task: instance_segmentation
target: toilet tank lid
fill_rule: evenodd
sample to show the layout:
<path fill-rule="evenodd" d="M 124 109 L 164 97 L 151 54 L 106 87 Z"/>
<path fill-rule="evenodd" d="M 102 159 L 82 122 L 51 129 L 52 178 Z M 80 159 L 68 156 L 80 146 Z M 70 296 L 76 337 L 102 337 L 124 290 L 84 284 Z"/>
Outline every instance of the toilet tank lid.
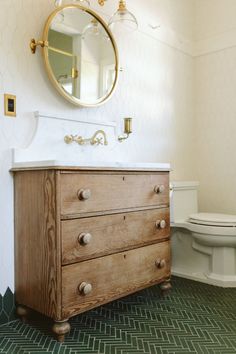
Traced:
<path fill-rule="evenodd" d="M 195 214 L 191 214 L 189 217 L 189 222 L 199 224 L 212 226 L 235 227 L 236 225 L 236 215 L 221 214 L 215 213 L 197 213 Z"/>

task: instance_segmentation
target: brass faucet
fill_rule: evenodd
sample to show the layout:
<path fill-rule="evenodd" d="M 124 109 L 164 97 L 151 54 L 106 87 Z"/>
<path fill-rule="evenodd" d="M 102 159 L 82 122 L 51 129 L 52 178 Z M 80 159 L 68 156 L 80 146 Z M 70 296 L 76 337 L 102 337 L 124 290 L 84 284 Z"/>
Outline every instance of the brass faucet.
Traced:
<path fill-rule="evenodd" d="M 73 142 L 75 142 L 80 145 L 84 145 L 88 143 L 90 143 L 90 145 L 108 145 L 106 134 L 103 130 L 97 130 L 91 138 L 83 138 L 82 136 L 76 135 L 66 135 L 64 138 L 64 140 L 66 144 L 70 144 Z M 101 137 L 97 137 L 100 135 L 101 135 Z"/>
<path fill-rule="evenodd" d="M 100 145 L 98 144 L 108 145 L 107 136 L 106 138 L 106 133 L 102 130 L 97 130 L 93 136 L 92 135 L 91 142 L 90 140 L 91 145 L 97 145 L 95 144 Z M 102 137 L 98 138 L 97 137 L 98 135 L 102 135 Z"/>

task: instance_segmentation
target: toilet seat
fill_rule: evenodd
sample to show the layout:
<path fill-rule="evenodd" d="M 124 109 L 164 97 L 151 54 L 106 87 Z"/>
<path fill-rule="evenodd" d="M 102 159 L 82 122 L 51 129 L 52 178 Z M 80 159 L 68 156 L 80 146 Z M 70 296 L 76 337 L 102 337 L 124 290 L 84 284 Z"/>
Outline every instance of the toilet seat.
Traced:
<path fill-rule="evenodd" d="M 188 223 L 189 222 L 194 224 L 211 226 L 220 227 L 236 227 L 236 215 L 219 214 L 209 213 L 197 213 L 189 215 Z"/>

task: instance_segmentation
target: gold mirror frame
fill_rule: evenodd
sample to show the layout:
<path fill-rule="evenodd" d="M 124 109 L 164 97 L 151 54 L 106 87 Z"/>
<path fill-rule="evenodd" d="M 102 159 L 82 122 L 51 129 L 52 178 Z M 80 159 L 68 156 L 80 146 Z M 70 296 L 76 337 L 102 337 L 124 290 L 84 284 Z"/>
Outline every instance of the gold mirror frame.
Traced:
<path fill-rule="evenodd" d="M 84 107 L 96 107 L 101 105 L 108 101 L 111 97 L 117 85 L 119 73 L 119 58 L 117 46 L 114 38 L 110 30 L 104 20 L 94 11 L 77 4 L 61 6 L 51 13 L 46 22 L 43 32 L 43 39 L 38 41 L 34 39 L 31 40 L 30 45 L 31 52 L 34 54 L 36 51 L 37 46 L 41 46 L 45 65 L 48 76 L 53 85 L 60 94 L 68 101 L 72 103 L 77 106 Z M 115 79 L 112 88 L 108 94 L 93 104 L 85 103 L 76 97 L 66 93 L 58 83 L 51 68 L 49 60 L 48 49 L 48 36 L 50 28 L 52 21 L 57 14 L 64 9 L 68 9 L 69 8 L 75 8 L 85 12 L 89 14 L 95 18 L 103 27 L 109 36 L 114 50 L 115 60 Z"/>

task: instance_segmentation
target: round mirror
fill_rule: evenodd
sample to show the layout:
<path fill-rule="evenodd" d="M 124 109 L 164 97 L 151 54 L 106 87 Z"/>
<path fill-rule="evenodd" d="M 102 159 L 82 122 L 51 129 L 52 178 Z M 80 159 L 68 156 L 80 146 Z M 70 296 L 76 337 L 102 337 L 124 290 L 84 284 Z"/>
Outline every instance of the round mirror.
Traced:
<path fill-rule="evenodd" d="M 116 86 L 117 82 L 119 69 L 118 60 L 118 51 L 113 37 L 105 22 L 94 12 L 89 9 L 76 5 L 70 5 L 61 7 L 54 11 L 48 19 L 44 30 L 43 39 L 46 44 L 43 49 L 46 67 L 50 78 L 58 91 L 67 99 L 76 105 L 90 107 L 97 106 L 106 102 L 111 96 Z"/>

